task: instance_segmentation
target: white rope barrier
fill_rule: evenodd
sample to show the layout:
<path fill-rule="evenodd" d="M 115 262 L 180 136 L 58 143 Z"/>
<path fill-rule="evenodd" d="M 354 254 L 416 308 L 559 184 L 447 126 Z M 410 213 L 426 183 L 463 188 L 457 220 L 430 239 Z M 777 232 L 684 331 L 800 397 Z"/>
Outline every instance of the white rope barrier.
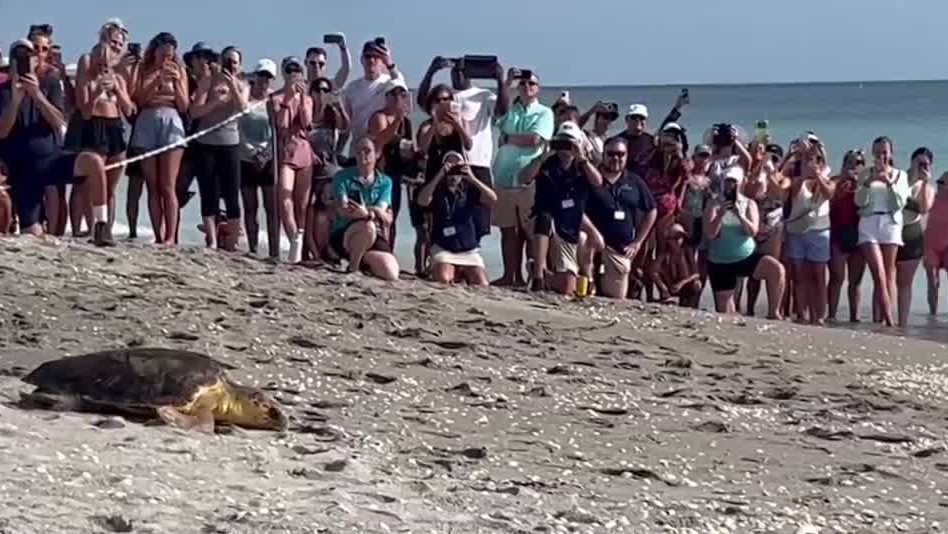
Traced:
<path fill-rule="evenodd" d="M 139 162 L 162 154 L 171 150 L 184 147 L 190 142 L 206 135 L 218 129 L 239 119 L 262 105 L 266 105 L 271 95 L 267 95 L 267 98 L 251 104 L 245 109 L 210 127 L 206 128 L 188 136 L 181 140 L 166 146 L 155 149 L 140 155 L 107 165 L 104 170 L 108 171 L 123 167 L 130 164 Z"/>

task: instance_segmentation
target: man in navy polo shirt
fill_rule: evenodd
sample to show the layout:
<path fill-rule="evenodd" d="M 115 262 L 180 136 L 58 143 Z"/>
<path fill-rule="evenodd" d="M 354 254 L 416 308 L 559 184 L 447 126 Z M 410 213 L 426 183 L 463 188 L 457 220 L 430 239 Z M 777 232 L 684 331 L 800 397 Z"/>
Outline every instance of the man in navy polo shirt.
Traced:
<path fill-rule="evenodd" d="M 590 160 L 584 134 L 575 122 L 567 121 L 562 124 L 554 137 L 549 150 L 532 161 L 520 174 L 521 182 L 529 185 L 536 179 L 534 213 L 533 256 L 535 260 L 531 290 L 545 289 L 548 260 L 553 274 L 549 288 L 562 294 L 574 293 L 578 276 L 590 277 L 595 249 L 601 249 L 603 245 L 593 246 L 602 239 L 588 223 L 584 224 L 584 214 L 590 189 L 603 185 L 600 173 Z"/>
<path fill-rule="evenodd" d="M 602 252 L 602 260 L 605 270 L 601 290 L 608 297 L 619 299 L 626 298 L 633 261 L 641 250 L 657 218 L 657 211 L 654 199 L 643 180 L 637 175 L 625 169 L 629 152 L 627 140 L 616 136 L 605 145 L 604 160 L 600 170 L 603 181 L 602 185 L 591 189 L 587 203 L 586 212 L 592 223 L 602 236 L 605 246 Z"/>
<path fill-rule="evenodd" d="M 36 235 L 44 233 L 41 221 L 44 187 L 85 181 L 89 186 L 94 222 L 93 232 L 95 245 L 102 246 L 113 244 L 108 220 L 105 166 L 103 157 L 91 152 L 71 152 L 62 150 L 57 141 L 55 132 L 65 127 L 63 89 L 58 80 L 48 77 L 39 82 L 35 72 L 37 59 L 32 43 L 27 40 L 18 40 L 11 47 L 11 79 L 0 85 L 0 157 L 4 160 L 9 170 L 21 232 Z M 20 68 L 27 63 L 24 74 L 19 75 Z"/>

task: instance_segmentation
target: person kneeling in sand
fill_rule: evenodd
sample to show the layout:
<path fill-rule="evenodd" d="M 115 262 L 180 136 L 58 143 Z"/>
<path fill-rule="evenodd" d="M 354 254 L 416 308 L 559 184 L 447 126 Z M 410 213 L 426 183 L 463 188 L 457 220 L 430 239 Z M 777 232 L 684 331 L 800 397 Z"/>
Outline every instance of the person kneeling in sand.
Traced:
<path fill-rule="evenodd" d="M 634 260 L 641 251 L 657 219 L 657 210 L 654 199 L 644 181 L 637 174 L 626 170 L 629 148 L 628 141 L 621 137 L 609 139 L 605 147 L 604 160 L 600 170 L 603 181 L 601 186 L 591 188 L 587 204 L 586 213 L 594 226 L 603 237 L 605 247 L 602 251 L 602 261 L 605 271 L 601 285 L 601 293 L 608 297 L 619 299 L 627 299 Z"/>
<path fill-rule="evenodd" d="M 531 284 L 531 290 L 546 289 L 547 264 L 551 265 L 553 271 L 549 287 L 560 294 L 567 295 L 575 292 L 578 277 L 591 277 L 594 251 L 603 249 L 602 238 L 584 216 L 590 188 L 602 186 L 602 177 L 589 158 L 590 150 L 585 147 L 586 138 L 576 123 L 569 121 L 562 123 L 546 153 L 535 159 L 520 172 L 521 183 L 528 185 L 536 181 L 534 208 L 534 233 L 532 238 L 533 256 L 535 260 Z"/>
<path fill-rule="evenodd" d="M 432 180 L 421 189 L 417 199 L 418 205 L 424 208 L 430 207 L 432 218 L 432 253 L 431 258 L 433 279 L 440 283 L 453 283 L 457 277 L 470 285 L 485 286 L 489 284 L 483 258 L 479 250 L 478 218 L 482 205 L 493 206 L 497 199 L 496 193 L 476 177 L 462 155 L 453 151 L 445 154 L 442 167 Z"/>
<path fill-rule="evenodd" d="M 335 213 L 329 242 L 335 253 L 349 261 L 349 271 L 354 272 L 363 268 L 380 278 L 391 281 L 398 280 L 399 266 L 386 238 L 394 221 L 390 209 L 392 194 L 392 179 L 375 169 L 380 152 L 368 137 L 358 141 L 354 149 L 357 165 L 340 171 L 334 177 L 331 185 L 335 207 Z"/>
<path fill-rule="evenodd" d="M 665 242 L 662 251 L 651 265 L 649 271 L 649 277 L 659 291 L 660 301 L 664 303 L 670 302 L 673 298 L 679 298 L 679 306 L 696 307 L 700 296 L 702 287 L 699 274 L 692 256 L 684 251 L 684 242 L 688 234 L 682 225 L 677 223 L 671 225 L 665 234 Z"/>

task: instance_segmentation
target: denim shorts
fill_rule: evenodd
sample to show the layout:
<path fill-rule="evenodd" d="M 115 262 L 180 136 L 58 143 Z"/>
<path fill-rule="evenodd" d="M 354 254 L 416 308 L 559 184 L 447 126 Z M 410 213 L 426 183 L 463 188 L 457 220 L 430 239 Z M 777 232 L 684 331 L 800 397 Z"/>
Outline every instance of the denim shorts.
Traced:
<path fill-rule="evenodd" d="M 830 259 L 830 229 L 822 230 L 811 230 L 801 234 L 787 233 L 786 250 L 787 257 L 791 260 L 798 261 L 807 261 L 815 263 L 828 263 Z"/>

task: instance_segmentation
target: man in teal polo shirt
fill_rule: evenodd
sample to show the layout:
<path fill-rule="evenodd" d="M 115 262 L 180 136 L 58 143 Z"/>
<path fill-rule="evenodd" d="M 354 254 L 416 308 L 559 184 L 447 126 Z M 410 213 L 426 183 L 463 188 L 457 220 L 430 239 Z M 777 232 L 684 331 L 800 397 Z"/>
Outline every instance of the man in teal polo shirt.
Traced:
<path fill-rule="evenodd" d="M 508 78 L 508 84 L 518 80 L 518 99 L 496 123 L 500 133 L 500 145 L 494 164 L 493 171 L 498 200 L 494 209 L 494 225 L 501 229 L 502 244 L 503 276 L 493 284 L 500 286 L 521 286 L 525 284 L 522 267 L 525 244 L 529 238 L 529 223 L 534 200 L 534 187 L 522 185 L 519 178 L 520 171 L 543 152 L 545 145 L 551 138 L 554 132 L 554 115 L 550 108 L 541 104 L 538 99 L 540 89 L 538 76 L 531 72 L 512 69 Z"/>
<path fill-rule="evenodd" d="M 363 138 L 355 143 L 353 150 L 356 155 L 356 166 L 341 170 L 333 178 L 331 188 L 335 211 L 330 238 L 330 246 L 336 254 L 349 260 L 349 271 L 355 272 L 367 268 L 373 275 L 386 280 L 397 280 L 399 272 L 398 264 L 387 238 L 390 233 L 390 227 L 394 222 L 391 210 L 392 179 L 375 168 L 380 154 L 371 139 Z"/>

